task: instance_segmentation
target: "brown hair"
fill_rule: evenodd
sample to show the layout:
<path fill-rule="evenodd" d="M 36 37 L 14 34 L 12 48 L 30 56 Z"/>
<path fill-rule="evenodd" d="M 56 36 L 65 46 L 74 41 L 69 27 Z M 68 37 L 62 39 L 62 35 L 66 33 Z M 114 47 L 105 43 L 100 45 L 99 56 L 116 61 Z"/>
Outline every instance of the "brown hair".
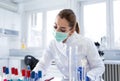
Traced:
<path fill-rule="evenodd" d="M 76 20 L 76 17 L 74 13 L 71 9 L 65 9 L 61 10 L 58 14 L 58 16 L 62 17 L 60 18 L 64 18 L 68 21 L 70 28 L 71 26 L 71 29 L 75 28 L 75 31 L 78 33 L 80 33 L 80 31 L 78 23 Z"/>

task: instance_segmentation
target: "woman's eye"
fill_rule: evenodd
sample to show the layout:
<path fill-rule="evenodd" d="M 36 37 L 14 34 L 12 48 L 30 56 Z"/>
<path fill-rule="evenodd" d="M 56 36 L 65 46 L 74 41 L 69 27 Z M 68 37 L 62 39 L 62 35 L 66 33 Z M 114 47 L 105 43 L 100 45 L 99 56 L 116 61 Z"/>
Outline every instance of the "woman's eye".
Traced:
<path fill-rule="evenodd" d="M 54 26 L 55 29 L 57 29 L 57 26 Z"/>
<path fill-rule="evenodd" d="M 61 30 L 61 32 L 66 32 L 66 30 Z"/>

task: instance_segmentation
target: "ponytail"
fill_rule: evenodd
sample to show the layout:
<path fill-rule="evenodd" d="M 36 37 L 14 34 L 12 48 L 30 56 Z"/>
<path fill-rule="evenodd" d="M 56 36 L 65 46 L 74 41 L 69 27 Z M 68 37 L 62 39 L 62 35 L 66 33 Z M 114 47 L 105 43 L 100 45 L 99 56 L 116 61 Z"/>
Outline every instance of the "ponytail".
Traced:
<path fill-rule="evenodd" d="M 76 22 L 75 31 L 79 34 L 80 33 L 80 29 L 78 23 L 79 22 Z"/>

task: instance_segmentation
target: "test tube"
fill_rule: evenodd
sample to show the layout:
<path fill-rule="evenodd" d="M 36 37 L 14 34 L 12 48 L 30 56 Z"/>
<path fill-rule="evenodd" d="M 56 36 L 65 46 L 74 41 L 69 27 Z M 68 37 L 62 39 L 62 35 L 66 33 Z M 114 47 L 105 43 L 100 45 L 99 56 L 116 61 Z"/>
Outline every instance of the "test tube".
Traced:
<path fill-rule="evenodd" d="M 79 53 L 80 55 L 78 69 L 77 67 L 78 71 L 78 81 L 86 81 L 86 68 L 87 62 L 85 54 L 85 48 L 81 47 L 80 51 L 79 49 L 80 52 Z"/>
<path fill-rule="evenodd" d="M 3 71 L 2 76 L 2 80 L 6 79 L 5 78 L 5 76 L 6 66 L 3 66 L 2 71 Z"/>
<path fill-rule="evenodd" d="M 36 81 L 42 81 L 42 71 L 38 71 L 38 80 Z"/>
<path fill-rule="evenodd" d="M 7 67 L 6 66 L 5 73 L 5 77 L 4 81 L 5 79 L 8 80 L 10 79 L 9 71 L 9 68 Z"/>
<path fill-rule="evenodd" d="M 80 50 L 78 50 L 78 46 L 73 46 L 75 47 L 69 47 L 69 53 L 68 51 L 69 55 L 69 63 L 68 61 L 69 65 L 69 81 L 85 81 L 86 79 L 86 57 L 84 53 L 86 52 L 84 51 L 86 50 L 82 49 L 82 46 Z"/>
<path fill-rule="evenodd" d="M 69 81 L 73 81 L 72 78 L 72 71 L 71 64 L 72 66 L 71 61 L 72 57 L 71 56 L 71 49 L 73 48 L 69 47 L 69 61 L 68 59 L 69 63 Z"/>
<path fill-rule="evenodd" d="M 35 81 L 35 71 L 33 71 L 32 70 L 31 74 L 30 78 L 31 76 L 31 81 Z"/>
<path fill-rule="evenodd" d="M 27 70 L 27 81 L 30 81 L 30 70 Z"/>
<path fill-rule="evenodd" d="M 15 78 L 15 67 L 12 67 L 11 70 L 11 77 L 10 81 L 13 81 Z"/>
<path fill-rule="evenodd" d="M 26 74 L 26 70 L 24 69 L 22 69 L 22 73 L 23 81 L 27 81 Z"/>
<path fill-rule="evenodd" d="M 84 68 L 83 67 L 79 67 L 78 70 L 78 81 L 85 81 L 84 78 Z"/>
<path fill-rule="evenodd" d="M 31 70 L 30 65 L 27 65 L 27 70 Z"/>
<path fill-rule="evenodd" d="M 19 78 L 18 74 L 18 70 L 19 69 L 15 68 L 15 80 L 18 80 Z"/>
<path fill-rule="evenodd" d="M 69 58 L 68 62 L 69 68 L 69 81 L 78 81 L 76 80 L 77 74 L 77 70 L 76 72 L 77 68 L 76 70 L 77 64 L 77 57 L 76 59 L 77 51 L 77 47 L 70 47 L 68 48 L 69 50 L 68 54 L 69 52 Z"/>

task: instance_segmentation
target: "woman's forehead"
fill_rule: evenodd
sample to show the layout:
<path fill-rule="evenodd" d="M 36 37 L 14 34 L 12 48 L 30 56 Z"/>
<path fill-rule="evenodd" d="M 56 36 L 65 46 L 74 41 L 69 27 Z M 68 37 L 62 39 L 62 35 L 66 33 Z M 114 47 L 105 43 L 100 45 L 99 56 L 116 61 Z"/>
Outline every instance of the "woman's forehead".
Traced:
<path fill-rule="evenodd" d="M 59 18 L 61 17 L 57 16 L 55 22 L 56 25 L 62 27 L 68 27 L 69 25 L 68 21 L 64 18 Z"/>

